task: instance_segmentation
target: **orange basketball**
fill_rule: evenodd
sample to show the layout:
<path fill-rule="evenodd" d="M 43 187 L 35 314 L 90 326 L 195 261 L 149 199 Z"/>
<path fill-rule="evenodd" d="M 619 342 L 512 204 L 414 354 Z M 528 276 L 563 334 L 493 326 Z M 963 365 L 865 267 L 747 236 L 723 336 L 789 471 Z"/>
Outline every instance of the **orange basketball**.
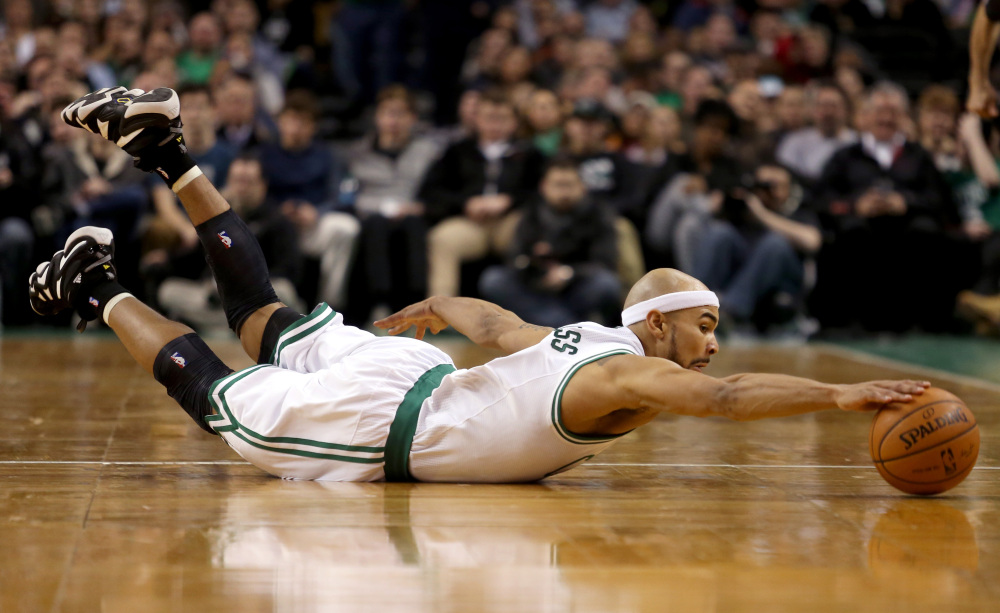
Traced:
<path fill-rule="evenodd" d="M 870 452 L 878 471 L 889 484 L 906 493 L 927 495 L 940 493 L 955 487 L 971 472 L 978 456 L 980 436 L 975 417 L 960 399 L 945 390 L 931 387 L 908 403 L 891 403 L 876 413 L 870 429 Z"/>

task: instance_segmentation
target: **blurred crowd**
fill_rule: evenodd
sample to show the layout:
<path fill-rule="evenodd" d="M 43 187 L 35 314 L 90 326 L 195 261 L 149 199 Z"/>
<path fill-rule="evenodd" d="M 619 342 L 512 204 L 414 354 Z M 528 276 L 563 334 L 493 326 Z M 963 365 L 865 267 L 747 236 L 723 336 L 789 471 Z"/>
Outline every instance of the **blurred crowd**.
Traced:
<path fill-rule="evenodd" d="M 0 300 L 4 326 L 39 324 L 26 299 L 28 274 L 78 227 L 97 224 L 114 230 L 122 284 L 169 316 L 200 328 L 226 324 L 196 236 L 174 194 L 114 145 L 61 123 L 58 112 L 76 97 L 103 87 L 178 90 L 188 150 L 259 239 L 281 300 L 303 311 L 324 300 L 356 324 L 429 295 L 471 295 L 494 301 L 536 324 L 556 326 L 589 318 L 616 325 L 623 292 L 650 267 L 673 266 L 698 277 L 720 295 L 725 331 L 797 335 L 911 331 L 1000 334 L 1000 129 L 963 111 L 969 25 L 977 5 L 973 0 L 215 0 L 2 0 L 0 35 Z"/>

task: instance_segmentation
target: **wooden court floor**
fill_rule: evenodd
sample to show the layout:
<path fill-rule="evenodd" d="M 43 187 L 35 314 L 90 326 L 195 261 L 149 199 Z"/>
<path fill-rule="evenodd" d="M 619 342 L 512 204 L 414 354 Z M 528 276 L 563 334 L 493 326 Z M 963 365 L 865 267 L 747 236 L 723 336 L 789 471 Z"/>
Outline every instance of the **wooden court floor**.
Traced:
<path fill-rule="evenodd" d="M 199 430 L 113 339 L 90 333 L 70 338 L 0 337 L 0 612 L 412 612 L 544 611 L 549 612 L 827 612 L 1000 611 L 1000 387 L 940 375 L 928 378 L 965 398 L 981 423 L 982 447 L 977 468 L 960 487 L 933 499 L 906 496 L 882 482 L 867 457 L 868 416 L 835 412 L 750 423 L 663 417 L 631 435 L 587 465 L 536 484 L 501 486 L 422 484 L 348 484 L 280 481 L 245 463 L 223 443 Z M 715 376 L 747 371 L 778 371 L 836 381 L 926 375 L 817 346 L 795 347 L 747 346 L 723 350 L 708 371 Z M 234 367 L 250 365 L 234 342 L 209 343 Z M 462 366 L 484 358 L 454 340 L 447 345 Z"/>

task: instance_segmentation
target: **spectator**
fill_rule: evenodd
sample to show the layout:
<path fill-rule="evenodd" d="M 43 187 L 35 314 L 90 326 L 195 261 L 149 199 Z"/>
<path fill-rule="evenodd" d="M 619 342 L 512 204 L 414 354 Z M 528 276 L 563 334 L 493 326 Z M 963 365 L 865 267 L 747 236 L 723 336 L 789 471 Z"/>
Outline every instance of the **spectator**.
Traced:
<path fill-rule="evenodd" d="M 614 228 L 615 212 L 587 195 L 586 187 L 573 160 L 556 158 L 548 167 L 542 180 L 538 202 L 528 207 L 518 226 L 509 253 L 509 264 L 487 268 L 480 280 L 480 292 L 485 298 L 513 311 L 526 320 L 546 326 L 556 327 L 598 316 L 599 320 L 610 324 L 616 321 L 620 311 L 621 285 L 616 273 L 617 262 L 616 235 Z"/>
<path fill-rule="evenodd" d="M 427 262 L 426 222 L 423 205 L 417 200 L 417 192 L 429 166 L 437 156 L 438 148 L 433 141 L 415 135 L 415 128 L 418 117 L 414 95 L 401 86 L 391 86 L 379 92 L 375 114 L 375 133 L 353 144 L 347 151 L 350 174 L 357 183 L 355 209 L 361 221 L 361 230 L 358 269 L 363 272 L 363 290 L 351 295 L 351 305 L 360 317 L 367 316 L 373 305 L 383 303 L 395 311 L 426 296 Z"/>
<path fill-rule="evenodd" d="M 212 13 L 204 12 L 196 14 L 191 20 L 189 28 L 190 48 L 178 55 L 177 62 L 181 82 L 201 84 L 207 84 L 213 73 L 216 63 L 220 56 L 222 37 L 221 25 Z"/>
<path fill-rule="evenodd" d="M 229 168 L 225 189 L 221 192 L 233 209 L 245 222 L 260 245 L 267 263 L 272 285 L 281 301 L 295 308 L 304 308 L 294 289 L 301 267 L 296 227 L 273 205 L 267 202 L 267 187 L 260 160 L 250 156 L 243 156 L 233 161 Z M 189 273 L 182 276 L 169 276 L 159 287 L 157 301 L 166 314 L 200 328 L 210 327 L 227 328 L 227 321 L 211 277 L 191 279 Z M 190 273 L 186 266 L 171 265 L 167 268 L 170 272 Z"/>
<path fill-rule="evenodd" d="M 274 140 L 277 130 L 269 116 L 257 108 L 255 86 L 249 78 L 236 74 L 231 74 L 215 87 L 212 96 L 220 123 L 217 139 L 239 152 L 246 152 Z"/>
<path fill-rule="evenodd" d="M 524 114 L 528 133 L 535 147 L 547 156 L 552 156 L 558 151 L 563 135 L 563 114 L 558 97 L 550 90 L 539 89 L 531 95 Z"/>
<path fill-rule="evenodd" d="M 802 189 L 794 183 L 789 172 L 779 166 L 762 165 L 756 169 L 750 191 L 727 196 L 718 218 L 711 220 L 704 229 L 698 249 L 693 251 L 692 274 L 700 274 L 708 287 L 715 290 L 725 311 L 738 325 L 752 322 L 762 331 L 770 324 L 785 322 L 804 307 L 805 272 L 804 261 L 817 253 L 822 241 L 818 219 L 814 211 L 802 205 Z"/>
<path fill-rule="evenodd" d="M 35 238 L 30 220 L 37 191 L 37 170 L 28 144 L 16 131 L 12 131 L 0 112 L 0 324 L 15 325 L 27 323 L 30 311 L 26 308 L 27 294 L 24 278 L 32 272 L 32 258 Z"/>
<path fill-rule="evenodd" d="M 870 330 L 902 331 L 918 324 L 929 330 L 940 330 L 949 324 L 961 271 L 954 246 L 947 240 L 944 229 L 959 221 L 951 195 L 930 154 L 918 144 L 907 139 L 901 128 L 909 106 L 905 91 L 893 83 L 875 85 L 868 97 L 872 118 L 857 144 L 840 149 L 827 163 L 814 191 L 824 227 L 830 236 L 818 259 L 818 284 L 813 294 L 813 310 L 825 325 L 842 327 L 857 323 Z M 922 300 L 914 301 L 911 296 L 884 292 L 887 278 L 900 287 L 921 287 Z M 857 296 L 881 296 L 879 309 Z"/>
<path fill-rule="evenodd" d="M 574 106 L 572 115 L 566 120 L 563 152 L 578 165 L 580 175 L 591 196 L 608 204 L 619 214 L 637 221 L 641 214 L 633 187 L 628 163 L 620 153 L 609 150 L 607 143 L 613 117 L 598 101 L 590 99 L 580 99 Z"/>
<path fill-rule="evenodd" d="M 674 51 L 664 55 L 661 62 L 661 67 L 658 74 L 659 89 L 656 93 L 656 99 L 659 104 L 668 106 L 680 111 L 683 105 L 683 99 L 680 93 L 684 75 L 691 65 L 691 59 L 687 54 L 679 51 Z"/>
<path fill-rule="evenodd" d="M 516 0 L 514 6 L 517 13 L 517 31 L 519 41 L 531 49 L 536 49 L 544 43 L 550 31 L 556 27 L 559 19 L 564 15 L 576 9 L 576 2 L 572 0 Z"/>
<path fill-rule="evenodd" d="M 587 36 L 604 39 L 616 43 L 620 42 L 626 38 L 631 17 L 638 7 L 638 3 L 634 0 L 596 0 L 584 9 Z"/>
<path fill-rule="evenodd" d="M 842 147 L 856 142 L 858 134 L 847 125 L 850 111 L 846 96 L 840 88 L 831 82 L 824 82 L 809 88 L 808 93 L 809 106 L 812 112 L 812 126 L 792 131 L 782 137 L 778 143 L 776 154 L 777 161 L 792 171 L 801 179 L 809 183 L 818 179 L 826 163 L 835 152 Z"/>
<path fill-rule="evenodd" d="M 682 101 L 681 111 L 684 118 L 689 120 L 693 118 L 701 102 L 713 96 L 716 85 L 711 72 L 708 68 L 694 63 L 685 70 L 681 79 L 681 87 L 680 94 Z"/>
<path fill-rule="evenodd" d="M 428 220 L 433 226 L 428 237 L 429 268 L 428 289 L 430 295 L 455 296 L 459 291 L 459 274 L 462 263 L 481 259 L 492 253 L 502 253 L 508 245 L 518 219 L 520 206 L 537 187 L 543 158 L 541 153 L 531 145 L 514 140 L 517 124 L 516 110 L 509 100 L 495 93 L 482 95 L 476 107 L 476 135 L 447 147 L 440 159 L 432 165 L 418 194 L 418 200 L 425 204 Z"/>
<path fill-rule="evenodd" d="M 644 237 L 650 253 L 662 263 L 671 263 L 682 270 L 691 271 L 693 264 L 694 251 L 698 248 L 699 235 L 708 218 L 719 212 L 726 193 L 739 185 L 742 170 L 737 162 L 728 152 L 737 129 L 737 116 L 725 102 L 706 99 L 699 107 L 694 120 L 694 130 L 689 150 L 662 167 L 659 179 L 653 184 L 661 186 L 652 204 L 645 227 Z"/>
<path fill-rule="evenodd" d="M 8 0 L 4 5 L 4 21 L 0 33 L 4 39 L 12 42 L 17 66 L 22 68 L 35 56 L 36 44 L 35 34 L 33 30 L 33 24 L 34 16 L 32 3 L 27 0 Z"/>
<path fill-rule="evenodd" d="M 288 93 L 285 107 L 278 117 L 279 137 L 278 143 L 262 145 L 259 158 L 267 161 L 263 168 L 269 197 L 295 225 L 299 232 L 301 249 L 304 256 L 317 260 L 319 267 L 318 300 L 338 309 L 344 306 L 347 278 L 356 239 L 361 227 L 357 219 L 340 209 L 340 184 L 343 173 L 343 164 L 334 154 L 330 147 L 316 139 L 316 122 L 319 116 L 318 102 L 312 94 L 302 89 Z M 300 286 L 300 294 L 308 294 L 308 288 Z"/>

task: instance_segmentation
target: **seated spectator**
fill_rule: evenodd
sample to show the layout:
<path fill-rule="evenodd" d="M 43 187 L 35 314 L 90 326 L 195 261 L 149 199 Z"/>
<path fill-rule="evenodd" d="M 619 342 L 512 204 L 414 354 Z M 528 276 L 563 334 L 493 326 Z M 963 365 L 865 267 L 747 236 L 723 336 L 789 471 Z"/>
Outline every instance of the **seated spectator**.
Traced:
<path fill-rule="evenodd" d="M 658 74 L 658 88 L 655 92 L 657 103 L 667 106 L 679 111 L 683 105 L 683 99 L 680 92 L 684 74 L 691 65 L 692 60 L 686 53 L 679 51 L 673 51 L 663 56 Z"/>
<path fill-rule="evenodd" d="M 776 158 L 779 163 L 788 168 L 803 180 L 810 183 L 818 179 L 826 163 L 837 150 L 857 140 L 857 133 L 848 126 L 850 111 L 846 96 L 840 88 L 831 82 L 825 82 L 809 88 L 809 105 L 812 111 L 813 126 L 791 131 L 780 139 L 776 152 Z"/>
<path fill-rule="evenodd" d="M 586 187 L 573 160 L 558 158 L 548 166 L 541 183 L 537 202 L 527 207 L 516 231 L 506 265 L 490 267 L 480 278 L 480 293 L 486 298 L 516 313 L 524 319 L 540 325 L 555 327 L 584 320 L 597 320 L 613 326 L 620 314 L 621 285 L 616 272 L 617 262 L 616 233 L 614 227 L 615 213 L 611 208 L 588 196 Z"/>
<path fill-rule="evenodd" d="M 243 153 L 275 140 L 277 129 L 269 116 L 257 107 L 255 86 L 253 81 L 245 76 L 234 73 L 227 77 L 213 89 L 212 95 L 220 125 L 218 131 L 218 140 Z"/>
<path fill-rule="evenodd" d="M 27 323 L 30 319 L 30 311 L 27 307 L 27 287 L 24 281 L 31 272 L 35 238 L 31 221 L 32 212 L 37 202 L 38 177 L 37 166 L 29 146 L 17 131 L 12 131 L 4 120 L 0 125 L 0 277 L 0 325 L 15 325 Z"/>
<path fill-rule="evenodd" d="M 657 261 L 656 265 L 673 265 L 687 272 L 691 271 L 693 254 L 698 247 L 698 236 L 707 219 L 720 210 L 724 195 L 739 185 L 742 171 L 738 163 L 729 153 L 737 127 L 737 116 L 726 103 L 714 100 L 706 100 L 700 104 L 694 120 L 694 128 L 689 151 L 670 160 L 661 168 L 659 177 L 655 182 L 654 197 L 645 226 L 644 238 L 649 252 Z"/>
<path fill-rule="evenodd" d="M 793 182 L 789 172 L 779 166 L 764 165 L 756 169 L 750 191 L 727 196 L 718 217 L 710 221 L 704 229 L 698 249 L 693 251 L 692 272 L 718 294 L 723 311 L 738 324 L 753 322 L 760 331 L 774 323 L 783 323 L 804 308 L 805 260 L 818 252 L 822 241 L 818 219 L 814 211 L 802 206 L 802 188 Z"/>
<path fill-rule="evenodd" d="M 260 160 L 250 156 L 243 156 L 233 161 L 229 167 L 225 188 L 221 192 L 236 213 L 244 220 L 261 247 L 275 291 L 281 301 L 297 309 L 305 308 L 294 289 L 302 267 L 296 227 L 274 205 L 267 202 L 267 187 Z M 159 286 L 157 302 L 167 316 L 177 320 L 184 321 L 197 328 L 217 327 L 224 330 L 228 325 L 214 282 L 210 275 L 192 276 L 185 259 L 167 261 L 164 270 L 167 277 Z"/>
<path fill-rule="evenodd" d="M 607 142 L 614 118 L 603 105 L 592 99 L 581 99 L 576 102 L 571 115 L 566 121 L 562 152 L 577 163 L 582 178 L 591 196 L 608 204 L 619 214 L 634 220 L 639 218 L 638 202 L 632 185 L 629 164 L 621 154 L 608 148 Z"/>
<path fill-rule="evenodd" d="M 536 148 L 547 156 L 552 156 L 557 152 L 563 136 L 563 114 L 558 97 L 550 90 L 541 89 L 536 91 L 531 95 L 524 113 L 528 134 Z"/>
<path fill-rule="evenodd" d="M 426 222 L 423 205 L 417 200 L 417 192 L 429 166 L 437 156 L 438 148 L 434 141 L 414 135 L 418 115 L 414 95 L 402 86 L 391 86 L 379 92 L 375 114 L 375 133 L 353 144 L 346 152 L 350 174 L 357 183 L 355 210 L 361 222 L 358 268 L 363 277 L 363 292 L 349 296 L 351 307 L 362 317 L 367 316 L 373 306 L 382 303 L 395 311 L 426 296 L 427 262 Z"/>
<path fill-rule="evenodd" d="M 189 48 L 176 57 L 180 80 L 185 83 L 207 84 L 212 76 L 216 64 L 221 54 L 222 33 L 221 26 L 215 16 L 207 11 L 193 16 L 190 22 L 189 31 Z"/>
<path fill-rule="evenodd" d="M 346 300 L 345 290 L 356 238 L 361 228 L 356 218 L 341 209 L 340 193 L 343 165 L 329 146 L 316 139 L 316 123 L 320 114 L 318 102 L 312 94 L 304 90 L 296 90 L 287 94 L 285 106 L 278 118 L 279 142 L 260 147 L 260 160 L 266 160 L 263 171 L 268 185 L 268 196 L 299 229 L 301 252 L 307 257 L 317 260 L 319 265 L 319 285 L 317 291 L 317 301 L 325 302 L 336 309 L 341 308 Z M 308 294 L 306 286 L 300 286 L 300 294 Z"/>
<path fill-rule="evenodd" d="M 456 296 L 460 288 L 459 274 L 462 263 L 481 259 L 492 253 L 503 253 L 509 243 L 519 215 L 519 209 L 529 195 L 537 188 L 543 155 L 530 144 L 514 141 L 518 118 L 513 103 L 494 92 L 481 96 L 476 108 L 476 134 L 448 147 L 430 169 L 416 197 L 425 205 L 428 222 L 434 224 L 428 236 L 428 290 L 430 295 Z"/>
<path fill-rule="evenodd" d="M 959 221 L 950 193 L 930 154 L 917 143 L 908 140 L 901 128 L 909 106 L 905 91 L 893 83 L 882 83 L 873 87 L 868 99 L 872 116 L 858 143 L 843 148 L 831 157 L 814 189 L 816 203 L 820 208 L 821 220 L 830 237 L 818 258 L 818 284 L 812 296 L 812 309 L 824 325 L 842 327 L 858 322 L 868 330 L 903 331 L 915 325 L 934 331 L 948 327 L 964 267 L 957 261 L 956 250 L 945 235 L 945 229 Z M 920 288 L 921 300 L 906 292 L 885 291 L 888 282 L 894 287 Z M 864 297 L 879 296 L 877 308 Z"/>

